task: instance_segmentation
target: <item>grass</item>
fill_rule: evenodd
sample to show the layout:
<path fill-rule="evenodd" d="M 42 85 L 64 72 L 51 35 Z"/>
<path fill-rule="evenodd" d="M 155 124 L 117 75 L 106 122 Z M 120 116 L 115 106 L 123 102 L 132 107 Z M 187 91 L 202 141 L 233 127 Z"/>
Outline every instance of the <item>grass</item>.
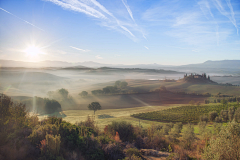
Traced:
<path fill-rule="evenodd" d="M 126 121 L 131 123 L 135 126 L 139 126 L 139 121 L 141 126 L 145 128 L 146 127 L 150 126 L 154 123 L 155 124 L 160 124 L 163 122 L 155 122 L 147 120 L 140 120 L 136 118 L 129 116 L 135 113 L 149 112 L 154 111 L 170 108 L 179 106 L 181 105 L 169 105 L 167 106 L 150 106 L 140 107 L 130 108 L 116 109 L 112 109 L 100 110 L 96 111 L 96 115 L 95 116 L 93 115 L 93 111 L 89 110 L 68 110 L 64 111 L 59 114 L 55 113 L 56 114 L 38 116 L 40 120 L 45 118 L 48 116 L 54 116 L 63 117 L 63 120 L 65 120 L 73 124 L 77 122 L 84 121 L 85 121 L 88 115 L 94 117 L 96 122 L 97 126 L 101 129 L 103 129 L 106 125 L 111 124 L 112 121 Z M 99 119 L 97 115 L 102 115 L 104 114 L 109 115 L 115 117 L 113 118 L 109 118 Z"/>

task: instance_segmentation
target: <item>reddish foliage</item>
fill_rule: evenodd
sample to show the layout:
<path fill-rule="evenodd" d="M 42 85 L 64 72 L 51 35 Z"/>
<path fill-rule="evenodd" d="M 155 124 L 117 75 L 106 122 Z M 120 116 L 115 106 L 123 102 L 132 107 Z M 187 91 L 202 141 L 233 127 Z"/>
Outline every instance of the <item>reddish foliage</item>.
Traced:
<path fill-rule="evenodd" d="M 121 142 L 120 137 L 118 132 L 116 132 L 116 134 L 114 138 L 115 141 L 117 142 Z"/>

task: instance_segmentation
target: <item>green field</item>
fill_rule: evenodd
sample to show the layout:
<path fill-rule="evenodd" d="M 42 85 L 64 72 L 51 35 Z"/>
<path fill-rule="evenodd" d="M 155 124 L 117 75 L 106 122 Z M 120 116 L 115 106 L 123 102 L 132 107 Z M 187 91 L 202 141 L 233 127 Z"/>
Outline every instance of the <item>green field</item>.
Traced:
<path fill-rule="evenodd" d="M 232 104 L 225 105 L 219 104 L 215 104 L 201 105 L 199 106 L 195 105 L 183 106 L 165 109 L 164 110 L 141 113 L 131 115 L 132 117 L 146 120 L 150 120 L 162 122 L 172 122 L 195 123 L 199 122 L 199 117 L 202 115 L 207 114 L 212 111 L 217 111 L 219 114 L 221 110 L 225 110 L 233 106 L 238 107 L 240 106 L 236 104 L 238 103 L 230 103 Z"/>
<path fill-rule="evenodd" d="M 97 111 L 95 116 L 93 115 L 93 111 L 87 110 L 67 110 L 60 113 L 56 113 L 54 114 L 41 116 L 41 115 L 38 116 L 40 120 L 44 119 L 48 116 L 54 116 L 63 117 L 63 121 L 64 120 L 73 124 L 77 122 L 84 121 L 85 121 L 88 115 L 91 116 L 95 117 L 95 119 L 97 126 L 101 129 L 103 129 L 106 125 L 111 124 L 112 121 L 126 121 L 131 123 L 135 126 L 139 126 L 139 120 L 140 119 L 129 116 L 135 113 L 148 112 L 160 110 L 169 108 L 170 107 L 181 106 L 179 105 L 171 105 L 167 106 L 153 106 L 139 107 L 131 108 L 115 109 L 111 109 L 101 110 Z M 140 120 L 140 125 L 143 127 L 147 127 L 153 124 L 159 124 L 162 122 L 156 122 L 145 120 Z M 114 117 L 115 118 L 110 118 L 100 119 L 99 120 L 98 115 L 102 115 L 104 114 L 109 115 Z"/>

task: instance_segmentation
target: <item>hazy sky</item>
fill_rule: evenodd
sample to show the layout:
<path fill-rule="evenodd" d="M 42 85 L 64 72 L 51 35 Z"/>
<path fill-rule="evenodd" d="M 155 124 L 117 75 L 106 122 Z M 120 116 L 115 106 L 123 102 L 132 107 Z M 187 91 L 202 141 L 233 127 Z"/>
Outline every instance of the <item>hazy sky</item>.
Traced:
<path fill-rule="evenodd" d="M 175 65 L 195 63 L 199 63 L 209 60 L 240 59 L 240 0 L 0 0 L 0 59 L 6 59 L 26 61 L 32 61 L 53 60 L 75 62 L 92 61 L 111 64 L 140 64 L 155 63 L 167 65 Z"/>

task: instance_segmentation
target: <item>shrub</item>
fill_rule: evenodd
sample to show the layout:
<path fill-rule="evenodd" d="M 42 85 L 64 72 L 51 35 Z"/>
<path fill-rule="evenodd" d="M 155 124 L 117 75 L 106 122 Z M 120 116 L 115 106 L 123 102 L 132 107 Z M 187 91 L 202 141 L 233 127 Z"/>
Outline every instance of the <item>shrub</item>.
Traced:
<path fill-rule="evenodd" d="M 55 135 L 55 136 L 50 134 L 46 134 L 46 146 L 49 151 L 51 154 L 56 156 L 59 155 L 60 146 L 61 140 L 60 141 L 61 137 L 60 135 Z"/>
<path fill-rule="evenodd" d="M 238 108 L 235 112 L 234 117 L 235 121 L 239 123 L 240 123 L 240 108 Z"/>
<path fill-rule="evenodd" d="M 209 100 L 205 100 L 205 104 L 209 104 L 211 102 Z"/>
<path fill-rule="evenodd" d="M 113 120 L 112 124 L 108 125 L 108 132 L 109 132 L 113 135 L 115 135 L 117 131 L 119 135 L 121 140 L 123 141 L 127 141 L 132 142 L 135 138 L 136 135 L 134 134 L 134 130 L 133 126 L 129 123 L 125 121 L 118 122 L 114 121 Z"/>
<path fill-rule="evenodd" d="M 228 110 L 222 110 L 220 113 L 220 117 L 221 117 L 223 122 L 227 122 L 229 118 L 228 117 Z"/>
<path fill-rule="evenodd" d="M 202 122 L 205 121 L 203 122 L 208 122 L 208 116 L 204 115 L 203 115 L 201 116 L 200 117 L 200 121 Z"/>
<path fill-rule="evenodd" d="M 240 125 L 235 122 L 232 122 L 227 125 L 228 126 L 223 126 L 220 131 L 216 136 L 211 138 L 208 146 L 204 148 L 203 158 L 205 159 L 220 160 L 228 160 L 239 159 L 240 147 Z"/>
<path fill-rule="evenodd" d="M 194 129 L 193 125 L 189 124 L 187 124 L 185 129 L 183 130 L 183 134 L 182 135 L 183 139 L 185 142 L 185 146 L 186 148 L 190 148 L 191 145 L 195 139 Z"/>
<path fill-rule="evenodd" d="M 228 111 L 228 115 L 229 121 L 232 121 L 234 119 L 235 107 L 230 107 Z"/>
<path fill-rule="evenodd" d="M 207 123 L 204 121 L 200 121 L 198 124 L 199 130 L 199 134 L 203 134 L 203 133 L 205 130 Z"/>
<path fill-rule="evenodd" d="M 110 159 L 108 160 L 112 159 L 110 160 L 116 160 L 123 159 L 125 156 L 121 147 L 117 144 L 108 144 L 107 146 L 103 148 L 104 153 L 105 157 L 105 159 Z"/>
<path fill-rule="evenodd" d="M 215 122 L 217 123 L 221 123 L 222 121 L 222 120 L 221 116 L 219 116 L 215 118 Z"/>
<path fill-rule="evenodd" d="M 134 155 L 138 157 L 142 157 L 142 156 L 139 150 L 135 148 L 130 148 L 126 150 L 126 154 L 129 158 L 130 157 Z"/>
<path fill-rule="evenodd" d="M 215 111 L 213 111 L 209 113 L 209 121 L 213 122 L 218 115 L 219 114 Z"/>

